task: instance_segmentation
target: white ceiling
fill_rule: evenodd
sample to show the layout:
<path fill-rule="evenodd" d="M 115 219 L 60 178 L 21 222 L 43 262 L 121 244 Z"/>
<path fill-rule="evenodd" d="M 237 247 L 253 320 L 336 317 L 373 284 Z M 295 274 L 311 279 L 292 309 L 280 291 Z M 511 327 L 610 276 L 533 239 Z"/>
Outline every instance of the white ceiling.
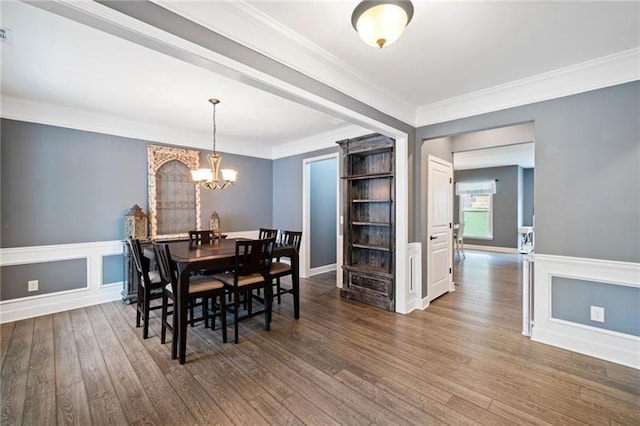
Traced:
<path fill-rule="evenodd" d="M 453 164 L 455 170 L 464 170 L 490 167 L 494 167 L 518 165 L 524 168 L 533 168 L 535 165 L 534 158 L 534 142 L 487 148 L 469 151 L 457 152 L 453 153 Z"/>
<path fill-rule="evenodd" d="M 553 91 L 576 92 L 638 78 L 637 60 L 640 42 L 640 2 L 415 2 L 415 14 L 404 35 L 394 44 L 380 51 L 365 45 L 351 26 L 350 15 L 358 1 L 264 1 L 236 2 L 199 1 L 193 2 L 160 2 L 165 7 L 306 74 L 411 125 L 419 126 L 439 117 L 435 107 L 449 107 L 442 117 L 462 116 L 462 101 L 479 101 L 481 97 L 509 89 L 536 83 L 534 97 L 486 102 L 479 108 L 505 108 L 540 96 L 542 77 Z M 211 110 L 207 99 L 214 96 L 223 100 L 218 109 L 218 149 L 268 158 L 315 146 L 314 137 L 324 140 L 366 131 L 330 114 L 312 109 L 233 79 L 163 54 L 24 3 L 2 1 L 2 27 L 11 29 L 12 41 L 1 45 L 2 61 L 1 89 L 3 117 L 29 119 L 29 111 L 40 110 L 39 121 L 202 148 L 210 148 Z M 599 73 L 593 83 L 585 80 L 568 88 L 550 79 L 580 73 L 593 77 L 596 66 L 609 71 Z M 94 3 L 62 1 L 75 10 L 90 9 L 105 19 L 118 13 Z M 627 74 L 617 77 L 622 62 Z M 479 110 L 476 103 L 468 108 L 469 114 Z"/>

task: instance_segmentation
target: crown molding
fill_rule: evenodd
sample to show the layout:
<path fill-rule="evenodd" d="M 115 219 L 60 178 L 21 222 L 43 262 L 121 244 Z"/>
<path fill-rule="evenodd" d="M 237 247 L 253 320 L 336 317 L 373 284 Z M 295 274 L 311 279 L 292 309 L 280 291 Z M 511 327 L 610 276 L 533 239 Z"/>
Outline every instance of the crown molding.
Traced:
<path fill-rule="evenodd" d="M 62 106 L 33 101 L 14 97 L 0 96 L 0 117 L 8 119 L 36 123 L 93 132 L 166 144 L 203 150 L 211 150 L 210 135 L 191 131 L 180 128 L 136 121 L 120 117 Z M 233 141 L 227 140 L 219 144 L 220 152 L 262 158 L 271 159 L 271 149 L 260 144 L 243 141 Z"/>
<path fill-rule="evenodd" d="M 272 149 L 272 159 L 277 159 L 305 153 L 323 149 L 337 147 L 334 142 L 345 139 L 360 136 L 370 133 L 372 131 L 355 125 L 350 125 L 327 132 L 277 146 Z"/>
<path fill-rule="evenodd" d="M 562 97 L 616 85 L 640 79 L 640 48 L 635 48 L 570 66 L 501 85 L 418 107 L 415 120 L 416 127 L 429 125 L 533 103 Z"/>

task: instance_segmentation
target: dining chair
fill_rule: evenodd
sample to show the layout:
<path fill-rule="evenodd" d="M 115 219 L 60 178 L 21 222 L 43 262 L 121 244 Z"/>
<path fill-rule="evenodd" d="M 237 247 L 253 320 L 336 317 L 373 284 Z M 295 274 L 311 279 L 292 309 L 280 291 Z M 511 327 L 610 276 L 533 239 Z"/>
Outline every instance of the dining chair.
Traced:
<path fill-rule="evenodd" d="M 265 313 L 265 330 L 270 330 L 271 312 L 271 287 L 269 279 L 269 268 L 271 264 L 273 250 L 275 243 L 275 237 L 263 239 L 253 240 L 237 240 L 235 248 L 235 259 L 233 272 L 212 276 L 220 280 L 233 295 L 234 341 L 237 345 L 239 340 L 238 333 L 239 327 L 238 322 L 263 313 Z M 248 306 L 247 313 L 243 316 L 239 315 L 241 292 L 250 298 L 254 289 L 264 289 L 266 296 L 263 301 L 264 309 L 257 312 L 252 312 L 251 302 Z"/>
<path fill-rule="evenodd" d="M 277 237 L 278 233 L 278 229 L 260 228 L 259 231 L 258 239 L 278 238 Z"/>
<path fill-rule="evenodd" d="M 214 236 L 213 231 L 209 230 L 190 230 L 189 233 L 189 240 L 192 245 L 210 244 L 214 240 Z"/>
<path fill-rule="evenodd" d="M 213 314 L 212 329 L 215 329 L 215 317 L 220 316 L 222 327 L 222 335 L 223 343 L 227 342 L 225 291 L 224 285 L 218 280 L 203 276 L 190 276 L 187 300 L 178 300 L 178 275 L 176 266 L 171 257 L 169 245 L 154 242 L 153 245 L 157 260 L 160 274 L 164 287 L 162 305 L 162 312 L 161 343 L 165 344 L 167 328 L 172 332 L 172 359 L 176 359 L 178 355 L 178 339 L 184 339 L 186 343 L 186 336 L 176 338 L 178 309 L 185 310 L 195 303 L 197 298 L 203 298 L 202 315 L 205 321 L 205 327 L 208 326 L 209 313 L 207 306 L 207 300 L 213 300 L 215 305 L 215 299 L 219 297 L 220 301 L 220 312 Z M 172 312 L 168 312 L 169 301 L 173 302 L 174 307 Z M 191 323 L 197 319 L 192 316 L 190 320 Z M 171 321 L 168 320 L 171 313 Z"/>
<path fill-rule="evenodd" d="M 136 327 L 143 326 L 143 339 L 148 338 L 149 322 L 149 317 L 152 310 L 160 309 L 161 305 L 151 307 L 151 301 L 162 298 L 162 290 L 163 284 L 158 271 L 150 271 L 150 260 L 143 255 L 141 245 L 139 239 L 128 238 L 127 241 L 130 253 L 133 259 L 138 279 L 136 317 Z"/>
<path fill-rule="evenodd" d="M 464 230 L 464 222 L 460 222 L 459 227 L 453 231 L 455 231 L 453 236 L 454 238 L 454 248 L 457 255 L 458 261 L 462 258 L 466 259 L 464 248 L 464 240 L 463 236 Z"/>
<path fill-rule="evenodd" d="M 277 297 L 278 303 L 279 305 L 281 302 L 281 296 L 284 294 L 293 294 L 293 288 L 282 288 L 280 279 L 285 276 L 292 274 L 292 259 L 288 256 L 289 262 L 282 262 L 282 257 L 278 257 L 275 262 L 272 262 L 269 271 L 269 278 L 272 285 L 276 287 L 276 291 L 273 294 L 273 298 Z M 299 252 L 301 243 L 302 232 L 282 230 L 281 233 L 281 239 L 279 243 L 282 245 L 293 246 L 297 252 Z"/>

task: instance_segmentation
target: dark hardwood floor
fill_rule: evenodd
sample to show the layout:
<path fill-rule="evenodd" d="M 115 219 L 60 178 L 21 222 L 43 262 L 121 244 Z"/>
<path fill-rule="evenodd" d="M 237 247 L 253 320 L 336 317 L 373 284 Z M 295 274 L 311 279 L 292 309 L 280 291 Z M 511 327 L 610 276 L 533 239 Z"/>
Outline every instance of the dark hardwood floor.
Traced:
<path fill-rule="evenodd" d="M 261 317 L 241 323 L 240 344 L 222 344 L 220 334 L 199 326 L 189 330 L 186 365 L 170 360 L 170 344 L 160 345 L 158 318 L 152 318 L 150 338 L 143 341 L 141 329 L 135 329 L 135 307 L 116 302 L 1 325 L 1 425 L 92 424 L 165 424 L 169 425 L 218 424 L 422 424 L 555 424 L 640 425 L 640 371 L 530 341 L 521 336 L 519 256 L 467 251 L 467 258 L 456 264 L 456 291 L 436 299 L 426 311 L 402 316 L 339 298 L 333 272 L 302 281 L 301 318 L 295 322 L 289 297 L 276 307 L 271 332 L 264 332 Z"/>

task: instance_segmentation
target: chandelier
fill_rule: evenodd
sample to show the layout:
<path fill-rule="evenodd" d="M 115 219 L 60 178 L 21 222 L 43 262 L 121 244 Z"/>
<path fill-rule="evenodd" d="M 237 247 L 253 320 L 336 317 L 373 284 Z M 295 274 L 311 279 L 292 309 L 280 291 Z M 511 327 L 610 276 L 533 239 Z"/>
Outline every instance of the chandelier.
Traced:
<path fill-rule="evenodd" d="M 391 44 L 397 40 L 402 34 L 405 28 L 411 20 L 414 12 L 413 4 L 409 0 L 393 1 L 384 1 L 364 0 L 356 6 L 353 12 L 351 20 L 353 26 L 365 43 L 371 46 L 382 48 Z"/>
<path fill-rule="evenodd" d="M 191 171 L 193 181 L 207 189 L 223 189 L 230 185 L 235 183 L 237 175 L 237 171 L 232 169 L 220 169 L 222 161 L 222 154 L 216 152 L 216 105 L 221 101 L 213 98 L 208 100 L 213 106 L 213 153 L 206 156 L 211 168 L 202 168 Z M 219 177 L 222 172 L 222 181 Z"/>

